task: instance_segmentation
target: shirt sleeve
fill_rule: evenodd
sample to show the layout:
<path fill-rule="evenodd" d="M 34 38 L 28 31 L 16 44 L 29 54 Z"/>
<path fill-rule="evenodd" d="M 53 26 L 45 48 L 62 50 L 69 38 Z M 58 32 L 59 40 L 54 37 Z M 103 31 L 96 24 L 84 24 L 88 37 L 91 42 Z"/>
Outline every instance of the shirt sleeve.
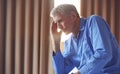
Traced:
<path fill-rule="evenodd" d="M 111 60 L 112 56 L 110 37 L 110 31 L 107 23 L 99 16 L 94 16 L 90 17 L 89 21 L 87 21 L 88 25 L 87 26 L 87 33 L 86 31 L 87 35 L 87 38 L 89 43 L 92 48 L 91 48 L 93 51 L 94 52 L 92 57 L 90 59 L 80 70 L 81 74 L 101 74 L 102 72 L 103 67 Z"/>
<path fill-rule="evenodd" d="M 60 73 L 64 74 L 64 69 L 63 71 L 64 65 L 64 59 L 60 51 L 55 54 L 53 51 L 53 53 L 52 57 L 53 55 L 52 59 L 55 72 L 55 74 L 60 74 Z"/>
<path fill-rule="evenodd" d="M 55 55 L 53 51 L 52 60 L 54 68 L 55 74 L 67 74 L 72 70 L 74 66 L 71 60 L 67 57 L 63 57 L 62 53 L 60 52 L 62 51 L 58 51 Z"/>

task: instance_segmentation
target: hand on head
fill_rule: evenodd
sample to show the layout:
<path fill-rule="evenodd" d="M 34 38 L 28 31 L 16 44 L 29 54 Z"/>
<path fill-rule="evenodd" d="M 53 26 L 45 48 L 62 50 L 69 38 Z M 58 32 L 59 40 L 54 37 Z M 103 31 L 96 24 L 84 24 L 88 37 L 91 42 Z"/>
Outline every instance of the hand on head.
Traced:
<path fill-rule="evenodd" d="M 53 48 L 55 52 L 59 50 L 60 48 L 60 42 L 61 36 L 61 32 L 58 32 L 57 29 L 57 22 L 56 24 L 53 20 L 50 26 L 52 26 L 50 28 L 50 32 L 53 46 Z"/>

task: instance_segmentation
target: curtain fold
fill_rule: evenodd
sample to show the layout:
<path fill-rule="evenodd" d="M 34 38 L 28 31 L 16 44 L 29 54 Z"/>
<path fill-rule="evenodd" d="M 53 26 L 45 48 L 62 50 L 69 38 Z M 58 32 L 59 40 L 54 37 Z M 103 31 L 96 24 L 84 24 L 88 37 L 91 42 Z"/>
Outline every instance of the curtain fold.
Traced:
<path fill-rule="evenodd" d="M 41 3 L 40 2 L 42 1 L 38 0 L 34 0 L 34 24 L 33 28 L 34 26 L 33 35 L 34 33 L 33 38 L 33 50 L 34 48 L 33 53 L 33 63 L 32 67 L 33 65 L 33 70 L 32 74 L 38 74 L 39 70 L 39 55 L 40 57 L 39 53 L 40 55 L 40 50 L 38 50 L 40 47 L 39 43 L 40 45 L 40 24 L 39 26 L 40 22 L 40 18 L 41 12 L 40 13 L 41 8 L 40 7 Z"/>
<path fill-rule="evenodd" d="M 14 49 L 15 45 L 15 39 L 14 41 L 15 37 L 15 1 L 10 0 L 6 2 L 8 3 L 7 4 L 6 13 L 7 11 L 6 16 L 6 33 L 5 31 L 6 35 L 6 38 L 5 36 L 6 43 L 5 41 L 6 45 L 5 43 L 5 50 L 6 48 L 5 53 L 5 74 L 14 74 L 14 55 L 15 47 Z"/>
<path fill-rule="evenodd" d="M 33 56 L 32 58 L 33 46 L 33 10 L 34 6 L 33 3 L 34 5 L 33 0 L 25 0 L 25 35 L 24 33 L 25 37 L 24 35 L 25 40 L 23 41 L 25 41 L 24 44 L 25 42 L 24 46 L 25 44 L 24 51 L 24 74 L 28 74 L 32 73 L 32 60 Z"/>
<path fill-rule="evenodd" d="M 2 1 L 4 0 L 0 0 L 0 74 L 5 74 L 5 49 L 4 51 L 5 47 L 5 41 L 6 43 L 5 39 L 6 35 L 4 32 L 6 31 L 6 27 L 5 29 L 6 25 L 5 27 L 6 22 L 5 18 L 6 20 L 5 14 L 6 16 L 6 8 L 5 10 L 6 6 L 6 0 Z"/>
<path fill-rule="evenodd" d="M 49 36 L 48 38 L 49 34 L 49 15 L 50 9 L 49 11 L 50 7 L 50 2 L 47 0 L 42 0 L 41 3 L 41 8 L 42 6 L 41 11 L 41 19 L 42 17 L 41 21 L 40 34 L 40 50 L 41 48 L 40 53 L 40 62 L 41 60 L 40 65 L 40 69 L 39 72 L 40 70 L 39 74 L 47 74 L 48 68 L 48 57 L 45 56 L 48 56 L 49 48 Z"/>
<path fill-rule="evenodd" d="M 15 74 L 24 74 L 24 67 L 23 69 L 24 65 L 24 45 L 25 47 L 24 42 L 25 27 L 25 4 L 24 0 L 16 0 L 16 18 L 15 16 L 16 20 L 15 25 L 16 23 L 15 30 Z"/>
<path fill-rule="evenodd" d="M 50 5 L 50 1 L 48 0 L 0 0 L 0 74 L 50 74 L 52 73 L 48 73 L 48 69 L 49 65 L 47 64 L 51 64 L 48 59 L 49 59 L 49 19 Z M 52 68 L 51 69 L 52 71 Z"/>

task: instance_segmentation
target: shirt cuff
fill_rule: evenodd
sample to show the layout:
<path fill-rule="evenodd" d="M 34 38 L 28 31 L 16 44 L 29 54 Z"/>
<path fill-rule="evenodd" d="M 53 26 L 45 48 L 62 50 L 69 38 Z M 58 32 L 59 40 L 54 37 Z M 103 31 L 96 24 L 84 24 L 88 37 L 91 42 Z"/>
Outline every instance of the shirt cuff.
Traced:
<path fill-rule="evenodd" d="M 54 69 L 56 74 L 64 74 L 64 57 L 62 55 L 61 51 L 59 51 L 56 53 L 53 52 L 52 56 L 53 66 L 54 64 Z"/>

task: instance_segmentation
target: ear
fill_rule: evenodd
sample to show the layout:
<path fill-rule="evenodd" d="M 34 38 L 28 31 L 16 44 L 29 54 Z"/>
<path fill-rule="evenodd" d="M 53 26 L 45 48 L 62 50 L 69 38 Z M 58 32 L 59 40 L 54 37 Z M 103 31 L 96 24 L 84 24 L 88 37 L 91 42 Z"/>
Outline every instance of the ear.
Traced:
<path fill-rule="evenodd" d="M 71 18 L 72 20 L 76 20 L 77 16 L 75 12 L 71 11 Z"/>

